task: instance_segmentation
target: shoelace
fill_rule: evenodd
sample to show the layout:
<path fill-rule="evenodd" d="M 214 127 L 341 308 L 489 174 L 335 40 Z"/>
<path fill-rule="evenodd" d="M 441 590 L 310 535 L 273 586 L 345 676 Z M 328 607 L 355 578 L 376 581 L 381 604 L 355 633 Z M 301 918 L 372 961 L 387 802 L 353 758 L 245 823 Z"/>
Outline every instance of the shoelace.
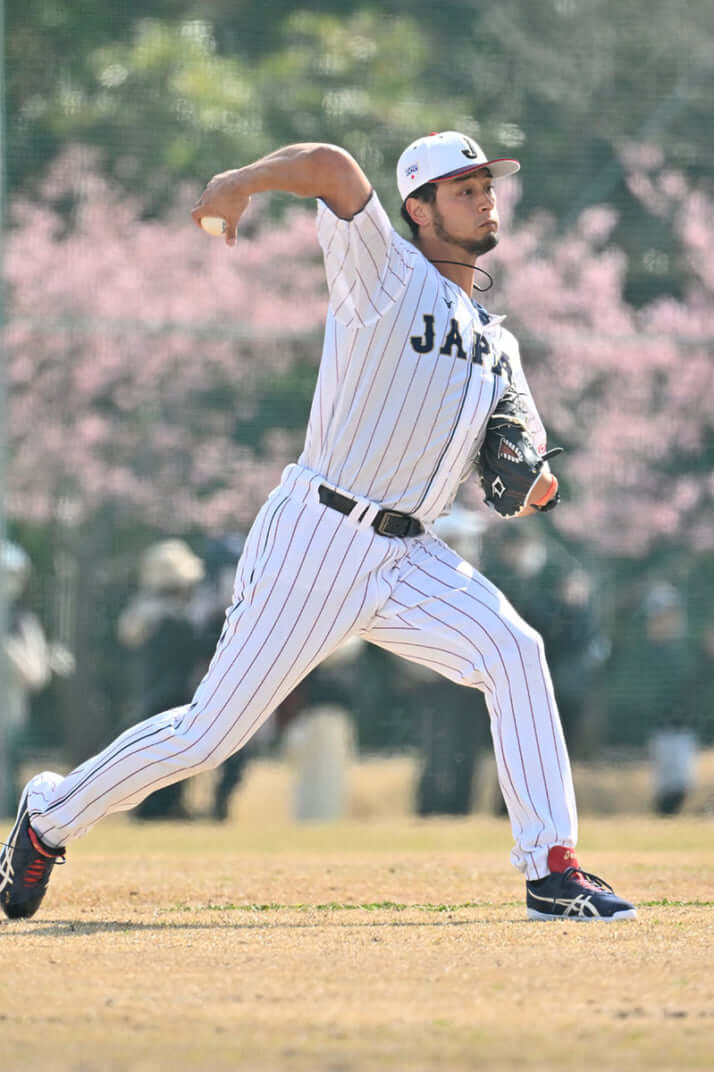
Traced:
<path fill-rule="evenodd" d="M 591 873 L 586 872 L 579 868 L 573 867 L 568 867 L 562 874 L 561 882 L 564 883 L 568 878 L 573 878 L 577 881 L 576 875 L 583 880 L 580 885 L 589 885 L 596 889 L 603 889 L 608 891 L 614 893 L 613 889 L 606 881 Z"/>

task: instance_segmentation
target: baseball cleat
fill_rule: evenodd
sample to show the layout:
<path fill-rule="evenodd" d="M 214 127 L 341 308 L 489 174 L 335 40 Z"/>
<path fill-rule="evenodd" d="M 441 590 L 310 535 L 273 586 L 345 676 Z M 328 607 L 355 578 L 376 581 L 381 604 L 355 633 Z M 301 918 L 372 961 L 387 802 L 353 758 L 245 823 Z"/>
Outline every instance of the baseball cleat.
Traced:
<path fill-rule="evenodd" d="M 586 872 L 580 868 L 573 852 L 557 846 L 549 852 L 548 865 L 552 868 L 551 873 L 543 878 L 526 882 L 527 917 L 531 920 L 566 920 L 589 921 L 598 920 L 606 922 L 637 918 L 637 910 L 632 904 L 617 896 L 609 884 L 597 876 Z M 566 859 L 570 865 L 562 867 Z"/>
<path fill-rule="evenodd" d="M 28 790 L 26 786 L 21 798 L 15 824 L 7 841 L 0 852 L 0 903 L 8 918 L 29 918 L 36 912 L 45 894 L 54 863 L 64 863 L 65 849 L 53 849 L 45 846 L 30 825 L 27 804 Z"/>

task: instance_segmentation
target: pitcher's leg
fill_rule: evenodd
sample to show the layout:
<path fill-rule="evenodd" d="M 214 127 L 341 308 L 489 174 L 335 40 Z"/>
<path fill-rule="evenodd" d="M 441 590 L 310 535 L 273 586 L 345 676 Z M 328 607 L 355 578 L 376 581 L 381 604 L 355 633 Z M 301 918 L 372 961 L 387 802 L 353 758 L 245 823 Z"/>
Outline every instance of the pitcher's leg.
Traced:
<path fill-rule="evenodd" d="M 86 832 L 106 814 L 131 808 L 155 789 L 216 766 L 244 745 L 302 678 L 358 626 L 364 612 L 367 576 L 361 567 L 371 552 L 371 540 L 339 526 L 340 515 L 326 518 L 324 507 L 303 519 L 300 504 L 291 504 L 273 523 L 273 551 L 255 567 L 243 562 L 244 585 L 238 602 L 230 611 L 215 656 L 190 705 L 158 715 L 130 729 L 99 754 L 76 769 L 51 790 L 39 780 L 30 784 L 29 807 L 31 824 L 47 846 L 58 847 Z M 354 554 L 349 568 L 345 564 L 351 550 Z"/>
<path fill-rule="evenodd" d="M 456 683 L 481 688 L 487 701 L 500 784 L 509 811 L 515 842 L 512 858 L 515 866 L 531 879 L 548 874 L 547 853 L 552 845 L 574 846 L 577 838 L 577 818 L 571 770 L 541 638 L 521 618 L 496 587 L 437 540 L 418 548 L 411 556 L 411 565 L 374 621 L 365 637 L 397 654 L 430 667 Z"/>

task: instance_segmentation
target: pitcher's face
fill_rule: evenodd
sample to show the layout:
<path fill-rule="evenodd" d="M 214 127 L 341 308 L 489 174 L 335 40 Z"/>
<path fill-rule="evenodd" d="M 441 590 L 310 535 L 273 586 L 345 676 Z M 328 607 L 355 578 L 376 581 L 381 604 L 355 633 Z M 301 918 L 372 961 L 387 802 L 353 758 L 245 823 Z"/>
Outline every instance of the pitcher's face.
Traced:
<path fill-rule="evenodd" d="M 494 248 L 498 240 L 499 219 L 493 180 L 487 168 L 465 177 L 438 182 L 435 202 L 429 206 L 431 213 L 431 224 L 435 237 L 470 254 L 478 256 Z"/>

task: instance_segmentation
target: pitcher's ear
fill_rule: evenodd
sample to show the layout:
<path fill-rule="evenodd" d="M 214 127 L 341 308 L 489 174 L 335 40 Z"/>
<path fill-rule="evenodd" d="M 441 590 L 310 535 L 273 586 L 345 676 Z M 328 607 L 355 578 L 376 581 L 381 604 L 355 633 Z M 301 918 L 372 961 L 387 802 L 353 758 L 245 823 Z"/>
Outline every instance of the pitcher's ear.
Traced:
<path fill-rule="evenodd" d="M 429 207 L 424 201 L 419 198 L 413 197 L 406 198 L 405 207 L 407 212 L 411 218 L 417 225 L 421 226 L 429 221 L 430 217 Z"/>

